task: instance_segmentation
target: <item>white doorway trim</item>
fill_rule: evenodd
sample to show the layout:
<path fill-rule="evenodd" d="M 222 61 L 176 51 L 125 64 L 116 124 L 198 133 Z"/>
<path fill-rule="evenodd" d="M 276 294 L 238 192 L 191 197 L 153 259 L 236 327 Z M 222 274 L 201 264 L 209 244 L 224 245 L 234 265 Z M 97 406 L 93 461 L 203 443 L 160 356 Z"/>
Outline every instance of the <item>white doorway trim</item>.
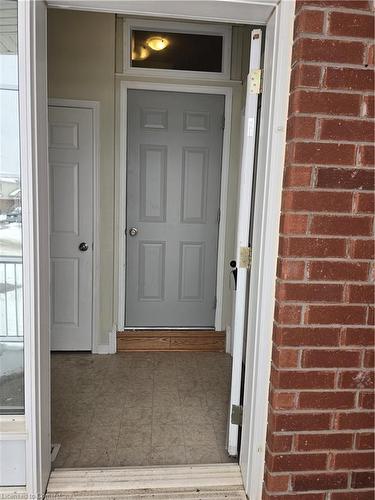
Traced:
<path fill-rule="evenodd" d="M 127 91 L 132 89 L 207 94 L 223 95 L 225 99 L 224 109 L 225 121 L 223 135 L 222 164 L 220 195 L 220 216 L 217 261 L 216 296 L 217 300 L 215 316 L 215 331 L 222 331 L 222 315 L 224 288 L 225 251 L 226 216 L 229 172 L 231 120 L 232 108 L 232 88 L 224 87 L 193 85 L 187 85 L 176 83 L 159 83 L 135 81 L 120 81 L 120 90 L 119 149 L 118 186 L 116 194 L 116 206 L 119 213 L 118 234 L 118 311 L 117 324 L 118 330 L 123 330 L 125 326 L 125 314 L 126 252 L 126 240 L 125 236 L 126 224 L 126 208 L 127 136 Z"/>
<path fill-rule="evenodd" d="M 99 176 L 100 154 L 100 104 L 98 101 L 80 100 L 76 100 L 61 98 L 51 98 L 47 101 L 49 106 L 59 107 L 80 108 L 92 110 L 93 124 L 93 204 L 92 208 L 93 212 L 93 226 L 92 230 L 93 240 L 93 264 L 92 295 L 92 337 L 91 348 L 93 353 L 102 353 L 102 349 L 99 343 L 100 335 L 100 319 L 99 315 L 100 307 L 100 210 L 100 180 Z"/>

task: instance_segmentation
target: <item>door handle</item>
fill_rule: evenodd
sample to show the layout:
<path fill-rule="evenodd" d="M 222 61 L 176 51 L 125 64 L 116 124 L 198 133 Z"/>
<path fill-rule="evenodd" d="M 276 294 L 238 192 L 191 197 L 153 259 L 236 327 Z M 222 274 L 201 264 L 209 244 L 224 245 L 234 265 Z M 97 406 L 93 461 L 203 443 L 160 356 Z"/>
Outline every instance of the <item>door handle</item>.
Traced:
<path fill-rule="evenodd" d="M 238 289 L 237 288 L 237 275 L 238 271 L 236 262 L 235 260 L 231 260 L 230 262 L 230 266 L 232 269 L 231 273 L 233 277 L 234 281 L 234 290 Z"/>
<path fill-rule="evenodd" d="M 78 247 L 81 252 L 86 252 L 88 249 L 89 248 L 87 243 L 85 242 L 81 242 Z"/>
<path fill-rule="evenodd" d="M 129 235 L 133 237 L 137 235 L 138 231 L 138 229 L 134 227 L 133 227 L 129 229 Z"/>

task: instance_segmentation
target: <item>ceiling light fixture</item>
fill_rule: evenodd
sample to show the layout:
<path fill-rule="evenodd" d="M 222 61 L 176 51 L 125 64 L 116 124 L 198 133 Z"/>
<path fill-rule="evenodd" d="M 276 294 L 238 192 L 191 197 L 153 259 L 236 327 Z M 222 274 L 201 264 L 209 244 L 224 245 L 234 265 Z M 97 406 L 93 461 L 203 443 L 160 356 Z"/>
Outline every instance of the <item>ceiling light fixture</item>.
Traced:
<path fill-rule="evenodd" d="M 160 51 L 166 48 L 169 44 L 169 40 L 165 38 L 158 36 L 154 36 L 146 40 L 146 45 L 155 51 Z"/>

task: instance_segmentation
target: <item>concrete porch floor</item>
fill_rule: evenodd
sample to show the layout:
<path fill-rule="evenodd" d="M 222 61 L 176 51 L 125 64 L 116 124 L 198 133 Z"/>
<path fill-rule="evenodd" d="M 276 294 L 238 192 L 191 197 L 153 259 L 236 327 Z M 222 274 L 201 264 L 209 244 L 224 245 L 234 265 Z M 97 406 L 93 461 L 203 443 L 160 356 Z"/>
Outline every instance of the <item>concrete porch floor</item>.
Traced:
<path fill-rule="evenodd" d="M 52 372 L 52 443 L 61 443 L 61 448 L 52 466 L 65 468 L 88 467 L 107 467 L 220 463 L 235 461 L 226 453 L 225 443 L 230 387 L 231 357 L 223 353 L 151 353 L 126 353 L 110 355 L 95 355 L 84 353 L 53 353 L 51 362 Z"/>

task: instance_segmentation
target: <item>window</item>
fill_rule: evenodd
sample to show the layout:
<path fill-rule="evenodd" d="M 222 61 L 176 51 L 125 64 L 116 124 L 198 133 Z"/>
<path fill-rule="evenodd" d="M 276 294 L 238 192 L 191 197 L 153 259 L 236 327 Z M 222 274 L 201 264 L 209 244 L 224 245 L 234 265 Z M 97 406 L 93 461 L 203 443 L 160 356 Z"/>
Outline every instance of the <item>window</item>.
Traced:
<path fill-rule="evenodd" d="M 226 26 L 191 24 L 172 22 L 143 22 L 139 20 L 129 22 L 125 20 L 125 72 L 144 74 L 173 74 L 190 77 L 201 78 L 229 78 L 231 28 Z"/>
<path fill-rule="evenodd" d="M 1 187 L 0 200 L 0 414 L 22 414 L 24 410 L 23 349 L 23 334 L 22 235 L 21 231 L 22 225 L 21 192 L 19 138 L 18 77 L 17 4 L 16 0 L 0 0 L 0 183 Z"/>

